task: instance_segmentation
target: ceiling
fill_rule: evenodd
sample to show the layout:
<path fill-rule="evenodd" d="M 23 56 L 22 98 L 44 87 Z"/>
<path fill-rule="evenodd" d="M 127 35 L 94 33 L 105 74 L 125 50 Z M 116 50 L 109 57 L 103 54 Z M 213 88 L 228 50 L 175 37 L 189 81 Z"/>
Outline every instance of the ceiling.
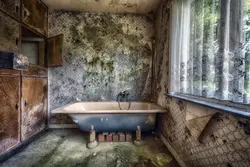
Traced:
<path fill-rule="evenodd" d="M 136 13 L 145 14 L 157 8 L 161 0 L 42 0 L 49 8 L 54 9 L 62 10 L 77 11 L 98 12 L 119 13 Z"/>

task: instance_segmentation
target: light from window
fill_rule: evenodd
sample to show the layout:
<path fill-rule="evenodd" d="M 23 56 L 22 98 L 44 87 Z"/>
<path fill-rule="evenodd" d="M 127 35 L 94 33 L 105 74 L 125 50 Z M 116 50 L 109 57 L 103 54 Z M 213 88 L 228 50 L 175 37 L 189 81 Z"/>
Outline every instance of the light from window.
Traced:
<path fill-rule="evenodd" d="M 178 0 L 173 4 L 172 25 L 171 70 L 171 92 L 176 93 L 220 99 L 243 103 L 250 103 L 250 17 L 250 0 L 186 0 Z"/>

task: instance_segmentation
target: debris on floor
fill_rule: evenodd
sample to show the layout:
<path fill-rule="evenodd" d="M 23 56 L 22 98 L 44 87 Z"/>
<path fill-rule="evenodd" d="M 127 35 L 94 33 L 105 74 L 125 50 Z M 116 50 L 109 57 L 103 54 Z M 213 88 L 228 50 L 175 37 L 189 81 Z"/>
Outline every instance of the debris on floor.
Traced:
<path fill-rule="evenodd" d="M 173 158 L 163 143 L 159 140 L 154 140 L 154 136 L 151 135 L 143 137 L 142 143 L 140 147 L 135 146 L 132 142 L 116 142 L 112 144 L 107 142 L 100 142 L 96 148 L 89 150 L 86 146 L 88 139 L 88 135 L 77 129 L 65 129 L 63 130 L 49 130 L 46 134 L 35 141 L 22 151 L 11 158 L 2 164 L 0 166 L 9 167 L 57 167 L 178 167 L 177 162 Z"/>

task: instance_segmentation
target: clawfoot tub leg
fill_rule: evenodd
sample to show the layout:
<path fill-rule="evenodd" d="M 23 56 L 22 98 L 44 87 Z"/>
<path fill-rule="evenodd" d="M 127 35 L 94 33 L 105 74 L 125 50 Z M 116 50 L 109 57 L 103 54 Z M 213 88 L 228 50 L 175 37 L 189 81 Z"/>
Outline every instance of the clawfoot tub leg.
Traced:
<path fill-rule="evenodd" d="M 94 129 L 94 127 L 92 124 L 90 132 L 89 143 L 88 142 L 87 146 L 89 149 L 93 149 L 93 148 L 97 147 L 98 143 L 96 139 L 96 133 Z"/>
<path fill-rule="evenodd" d="M 136 137 L 136 141 L 135 139 L 134 143 L 136 146 L 140 146 L 141 144 L 141 131 L 140 126 L 137 126 Z"/>

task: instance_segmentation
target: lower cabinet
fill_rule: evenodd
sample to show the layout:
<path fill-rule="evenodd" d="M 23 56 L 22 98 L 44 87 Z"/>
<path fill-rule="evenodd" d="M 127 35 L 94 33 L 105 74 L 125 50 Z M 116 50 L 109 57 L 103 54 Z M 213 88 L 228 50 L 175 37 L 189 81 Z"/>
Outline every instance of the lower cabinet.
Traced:
<path fill-rule="evenodd" d="M 22 104 L 21 125 L 21 140 L 23 141 L 28 139 L 45 128 L 46 124 L 47 102 L 47 96 L 48 82 L 47 78 L 35 78 L 23 77 L 22 80 Z"/>
<path fill-rule="evenodd" d="M 4 76 L 0 76 L 0 129 L 0 154 L 2 154 L 6 152 L 14 146 L 16 146 L 20 141 L 20 120 L 20 107 L 19 109 L 20 103 L 20 92 L 20 77 Z"/>

